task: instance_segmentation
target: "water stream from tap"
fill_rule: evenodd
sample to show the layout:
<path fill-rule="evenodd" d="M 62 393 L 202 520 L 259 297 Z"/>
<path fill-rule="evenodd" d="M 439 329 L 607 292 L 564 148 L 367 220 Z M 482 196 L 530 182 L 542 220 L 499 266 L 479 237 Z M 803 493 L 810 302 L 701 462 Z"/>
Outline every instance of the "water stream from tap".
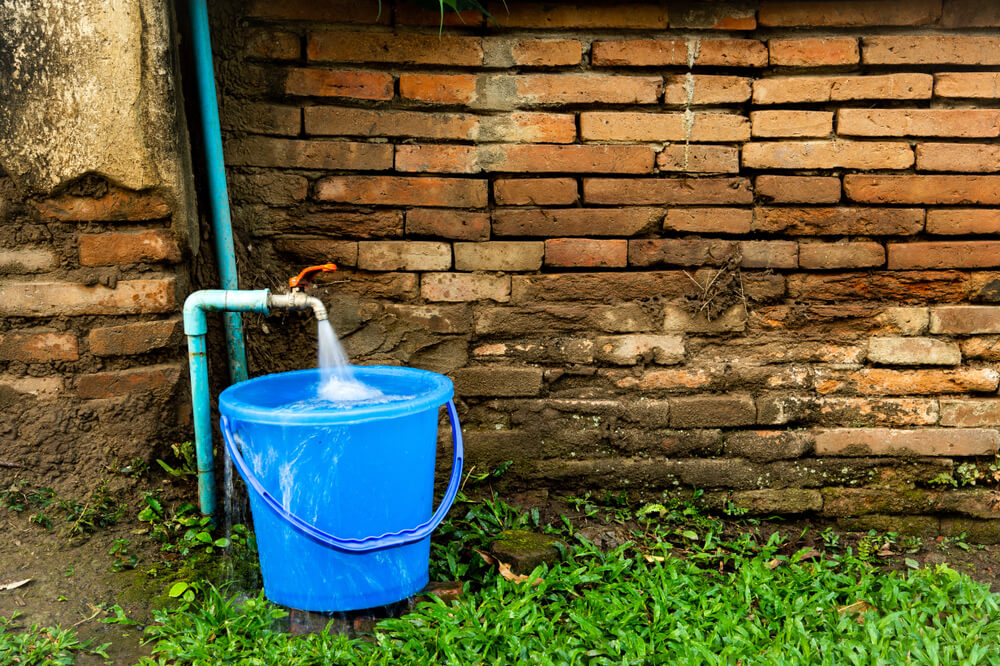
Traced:
<path fill-rule="evenodd" d="M 319 364 L 321 379 L 319 390 L 319 398 L 331 401 L 362 401 L 379 399 L 384 396 L 379 390 L 361 383 L 352 374 L 347 356 L 334 331 L 333 327 L 328 320 L 318 320 L 318 342 Z"/>

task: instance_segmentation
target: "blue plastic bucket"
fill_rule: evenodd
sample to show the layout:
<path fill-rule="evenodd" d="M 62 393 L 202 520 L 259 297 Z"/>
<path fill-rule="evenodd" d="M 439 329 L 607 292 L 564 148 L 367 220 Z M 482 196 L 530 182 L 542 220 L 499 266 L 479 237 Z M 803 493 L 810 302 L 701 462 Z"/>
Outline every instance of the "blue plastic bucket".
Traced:
<path fill-rule="evenodd" d="M 220 395 L 221 428 L 232 462 L 247 483 L 266 597 L 276 603 L 309 611 L 344 611 L 386 605 L 412 596 L 427 584 L 431 532 L 440 524 L 458 492 L 463 456 L 460 428 L 454 406 L 452 381 L 442 375 L 417 369 L 379 366 L 353 367 L 356 378 L 393 398 L 381 403 L 338 404 L 315 401 L 306 407 L 290 407 L 291 403 L 316 398 L 320 375 L 316 369 L 262 376 L 231 386 Z M 454 460 L 448 488 L 437 510 L 431 515 L 439 409 L 447 404 L 454 440 Z"/>

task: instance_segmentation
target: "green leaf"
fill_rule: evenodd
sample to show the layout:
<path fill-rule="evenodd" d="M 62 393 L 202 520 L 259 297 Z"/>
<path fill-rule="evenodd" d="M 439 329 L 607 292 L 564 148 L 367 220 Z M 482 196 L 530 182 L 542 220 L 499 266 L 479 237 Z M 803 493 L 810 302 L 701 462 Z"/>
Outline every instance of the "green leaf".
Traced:
<path fill-rule="evenodd" d="M 178 581 L 171 586 L 168 591 L 168 596 L 172 598 L 176 598 L 180 596 L 190 587 L 189 583 L 182 581 Z"/>
<path fill-rule="evenodd" d="M 202 542 L 207 543 L 212 542 L 212 537 L 208 532 L 199 532 L 195 534 L 195 539 Z"/>
<path fill-rule="evenodd" d="M 215 547 L 224 548 L 230 546 L 230 540 L 224 537 L 215 540 L 214 543 Z"/>
<path fill-rule="evenodd" d="M 686 530 L 681 532 L 681 535 L 688 539 L 692 540 L 696 540 L 699 538 L 697 533 L 691 530 Z"/>
<path fill-rule="evenodd" d="M 919 563 L 915 560 L 911 558 L 905 558 L 904 562 L 907 567 L 915 570 L 920 568 Z"/>

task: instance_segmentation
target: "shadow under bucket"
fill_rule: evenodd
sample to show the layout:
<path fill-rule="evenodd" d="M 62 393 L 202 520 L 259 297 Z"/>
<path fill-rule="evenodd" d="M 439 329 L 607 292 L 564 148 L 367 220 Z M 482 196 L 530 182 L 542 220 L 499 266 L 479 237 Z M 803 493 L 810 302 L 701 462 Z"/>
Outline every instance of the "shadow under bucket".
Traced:
<path fill-rule="evenodd" d="M 234 464 L 248 486 L 265 594 L 274 603 L 308 611 L 347 611 L 391 604 L 415 594 L 427 584 L 431 532 L 440 524 L 456 497 L 461 477 L 463 451 L 460 428 L 452 400 L 453 382 L 443 375 L 417 369 L 381 366 L 352 366 L 358 380 L 381 391 L 386 399 L 372 402 L 328 402 L 317 397 L 321 371 L 307 370 L 262 376 L 230 387 L 220 395 L 221 426 L 225 444 Z M 439 408 L 446 404 L 454 439 L 454 459 L 448 488 L 437 510 L 431 515 Z"/>

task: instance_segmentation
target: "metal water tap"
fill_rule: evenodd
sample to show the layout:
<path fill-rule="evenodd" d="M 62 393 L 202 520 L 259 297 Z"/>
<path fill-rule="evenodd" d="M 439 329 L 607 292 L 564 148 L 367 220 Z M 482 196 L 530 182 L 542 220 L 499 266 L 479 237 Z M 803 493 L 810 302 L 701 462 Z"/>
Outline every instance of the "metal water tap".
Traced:
<path fill-rule="evenodd" d="M 317 320 L 327 320 L 328 316 L 325 306 L 318 298 L 306 295 L 305 290 L 317 274 L 324 272 L 332 272 L 338 269 L 334 263 L 328 263 L 320 265 L 307 267 L 297 275 L 289 279 L 290 292 L 286 294 L 273 294 L 269 296 L 269 303 L 271 307 L 295 310 L 312 309 Z"/>

